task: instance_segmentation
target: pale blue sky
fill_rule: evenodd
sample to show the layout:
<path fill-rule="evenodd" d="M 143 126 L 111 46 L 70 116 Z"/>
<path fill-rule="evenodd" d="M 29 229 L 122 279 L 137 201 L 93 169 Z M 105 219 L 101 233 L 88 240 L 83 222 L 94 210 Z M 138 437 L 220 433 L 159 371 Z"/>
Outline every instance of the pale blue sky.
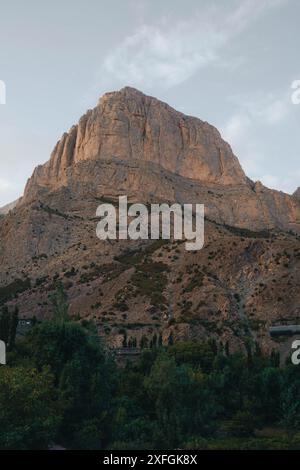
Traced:
<path fill-rule="evenodd" d="M 248 176 L 277 189 L 292 192 L 300 185 L 300 107 L 291 103 L 291 85 L 294 80 L 300 80 L 299 48 L 300 32 L 299 26 L 300 4 L 298 0 L 154 0 L 53 0 L 49 2 L 34 0 L 1 2 L 0 29 L 0 79 L 5 81 L 7 89 L 7 104 L 0 107 L 0 206 L 21 195 L 26 181 L 36 165 L 45 162 L 60 135 L 71 127 L 87 109 L 94 106 L 101 94 L 130 85 L 159 98 L 185 113 L 197 116 L 217 126 L 238 156 Z"/>

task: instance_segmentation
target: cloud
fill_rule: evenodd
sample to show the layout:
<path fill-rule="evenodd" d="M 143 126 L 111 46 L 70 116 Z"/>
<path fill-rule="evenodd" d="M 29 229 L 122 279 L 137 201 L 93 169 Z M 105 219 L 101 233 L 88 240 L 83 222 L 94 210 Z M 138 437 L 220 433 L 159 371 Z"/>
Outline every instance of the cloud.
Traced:
<path fill-rule="evenodd" d="M 289 93 L 285 92 L 276 97 L 273 93 L 253 93 L 250 95 L 233 95 L 228 98 L 231 107 L 235 108 L 234 112 L 229 118 L 226 123 L 221 126 L 221 132 L 224 138 L 231 144 L 238 147 L 243 143 L 248 140 L 251 134 L 255 134 L 255 128 L 265 126 L 271 127 L 281 124 L 288 116 L 292 109 Z"/>
<path fill-rule="evenodd" d="M 247 28 L 249 25 L 263 14 L 269 10 L 275 8 L 282 6 L 288 2 L 288 0 L 261 0 L 254 5 L 253 0 L 246 0 L 237 3 L 237 7 L 231 11 L 231 13 L 225 18 L 225 22 L 226 28 L 229 32 L 229 34 L 234 35 L 238 32 L 240 32 Z"/>
<path fill-rule="evenodd" d="M 284 177 L 272 174 L 266 173 L 266 162 L 270 163 L 270 159 L 266 158 L 266 146 L 265 137 L 266 133 L 281 131 L 284 125 L 288 120 L 293 110 L 290 99 L 289 90 L 277 94 L 277 96 L 273 93 L 254 93 L 246 95 L 236 95 L 228 98 L 231 106 L 235 108 L 233 113 L 221 127 L 221 133 L 224 139 L 229 142 L 240 161 L 247 175 L 252 179 L 262 181 L 266 186 L 279 189 L 283 191 L 291 193 L 299 186 L 300 172 L 295 170 Z M 268 153 L 273 151 L 269 149 Z"/>
<path fill-rule="evenodd" d="M 234 105 L 250 120 L 272 126 L 280 123 L 287 118 L 292 109 L 291 104 L 290 93 L 288 89 L 287 91 L 279 92 L 277 96 L 273 92 L 253 93 L 246 95 L 235 95 L 228 98 L 229 102 Z"/>
<path fill-rule="evenodd" d="M 99 91 L 99 81 L 103 89 L 124 84 L 150 90 L 154 85 L 169 88 L 184 82 L 190 78 L 202 68 L 214 63 L 223 62 L 222 53 L 223 48 L 266 12 L 271 9 L 282 5 L 287 0 L 261 0 L 253 6 L 253 0 L 245 0 L 232 3 L 233 7 L 214 5 L 205 8 L 202 6 L 201 11 L 197 12 L 188 20 L 175 22 L 170 18 L 164 18 L 157 24 L 143 24 L 132 34 L 125 38 L 123 42 L 107 54 L 101 65 L 95 87 Z"/>
<path fill-rule="evenodd" d="M 168 88 L 183 82 L 192 76 L 198 69 L 207 65 L 215 60 L 217 50 L 224 41 L 222 34 L 211 31 L 208 25 L 199 33 L 194 25 L 182 22 L 167 30 L 159 26 L 143 25 L 131 36 L 125 39 L 124 43 L 105 58 L 101 70 L 101 76 L 107 80 L 116 79 L 121 82 L 139 87 L 150 88 L 156 83 Z"/>

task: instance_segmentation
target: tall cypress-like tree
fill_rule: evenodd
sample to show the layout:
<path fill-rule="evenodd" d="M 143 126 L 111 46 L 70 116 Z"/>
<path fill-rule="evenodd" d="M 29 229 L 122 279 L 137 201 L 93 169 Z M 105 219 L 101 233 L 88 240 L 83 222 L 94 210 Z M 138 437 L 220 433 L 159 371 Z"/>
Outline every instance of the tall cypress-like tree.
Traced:
<path fill-rule="evenodd" d="M 16 338 L 17 328 L 19 319 L 18 316 L 18 307 L 15 307 L 14 311 L 10 314 L 9 325 L 9 341 L 8 339 L 9 348 L 11 349 L 14 347 Z"/>
<path fill-rule="evenodd" d="M 5 305 L 1 310 L 0 317 L 0 339 L 5 342 L 6 346 L 9 342 L 10 322 L 10 315 L 8 309 L 9 308 Z"/>
<path fill-rule="evenodd" d="M 56 288 L 55 292 L 51 295 L 50 299 L 52 303 L 53 307 L 53 309 L 54 319 L 60 323 L 65 323 L 68 319 L 68 312 L 69 308 L 67 295 L 64 289 L 62 282 L 58 282 L 56 286 Z"/>
<path fill-rule="evenodd" d="M 8 307 L 4 306 L 1 310 L 0 315 L 0 340 L 4 341 L 8 348 L 11 349 L 14 347 L 15 343 L 17 329 L 18 321 L 18 309 L 16 306 L 13 312 L 9 312 Z"/>

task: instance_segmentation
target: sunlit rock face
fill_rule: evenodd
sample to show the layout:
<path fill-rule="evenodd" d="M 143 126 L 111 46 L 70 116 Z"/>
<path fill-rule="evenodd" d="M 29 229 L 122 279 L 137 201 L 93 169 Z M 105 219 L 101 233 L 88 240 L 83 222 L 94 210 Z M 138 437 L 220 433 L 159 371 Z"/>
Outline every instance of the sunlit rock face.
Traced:
<path fill-rule="evenodd" d="M 259 182 L 254 183 L 246 176 L 229 146 L 214 127 L 205 122 L 178 112 L 158 100 L 131 88 L 125 88 L 120 91 L 105 94 L 94 109 L 87 112 L 56 145 L 48 162 L 36 168 L 26 187 L 23 198 L 0 219 L 0 303 L 7 302 L 10 307 L 18 305 L 21 317 L 49 318 L 52 314 L 49 298 L 58 278 L 64 284 L 70 303 L 70 315 L 95 321 L 99 331 L 111 345 L 120 346 L 124 338 L 120 332 L 126 329 L 128 339 L 140 341 L 142 337 L 161 336 L 166 345 L 171 334 L 175 340 L 212 337 L 223 344 L 229 342 L 231 350 L 245 348 L 245 344 L 258 342 L 262 349 L 270 351 L 277 345 L 269 338 L 268 327 L 276 321 L 287 319 L 297 322 L 299 317 L 300 245 L 300 206 L 299 189 L 293 196 L 266 188 Z M 153 203 L 158 202 L 200 203 L 205 205 L 205 244 L 202 250 L 192 253 L 186 251 L 183 244 L 170 242 L 165 246 L 144 244 L 140 241 L 102 241 L 96 237 L 96 210 L 101 201 L 117 201 L 119 195 L 127 195 L 129 202 Z"/>
<path fill-rule="evenodd" d="M 77 193 L 92 193 L 96 195 L 125 193 L 134 198 L 146 200 L 153 198 L 182 202 L 201 202 L 206 204 L 206 215 L 219 222 L 255 228 L 278 227 L 295 230 L 299 230 L 300 212 L 298 199 L 277 191 L 268 190 L 260 183 L 255 184 L 246 177 L 236 157 L 229 146 L 221 137 L 217 129 L 205 122 L 178 112 L 166 104 L 152 97 L 147 96 L 132 88 L 127 87 L 117 92 L 106 93 L 93 110 L 89 110 L 69 132 L 64 134 L 53 150 L 50 160 L 45 165 L 37 167 L 27 184 L 21 204 L 37 199 L 43 194 L 64 187 Z"/>
<path fill-rule="evenodd" d="M 114 159 L 121 161 L 140 162 L 152 162 L 171 172 L 184 177 L 207 183 L 218 183 L 226 185 L 235 184 L 248 184 L 245 175 L 237 159 L 233 154 L 230 147 L 221 137 L 217 129 L 199 119 L 185 115 L 176 111 L 166 104 L 154 98 L 145 95 L 137 90 L 127 87 L 118 92 L 107 93 L 100 99 L 99 103 L 93 110 L 89 110 L 69 132 L 64 134 L 53 150 L 50 161 L 44 165 L 37 168 L 29 185 L 38 184 L 48 186 L 55 185 L 62 177 L 67 168 L 81 161 L 92 160 L 100 161 Z"/>

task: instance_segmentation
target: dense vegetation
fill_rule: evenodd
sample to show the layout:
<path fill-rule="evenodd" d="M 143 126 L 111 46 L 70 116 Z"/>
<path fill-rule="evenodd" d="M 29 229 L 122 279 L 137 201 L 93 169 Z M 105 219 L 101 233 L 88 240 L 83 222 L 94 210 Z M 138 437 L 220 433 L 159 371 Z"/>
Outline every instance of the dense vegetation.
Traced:
<path fill-rule="evenodd" d="M 12 336 L 15 330 L 15 312 L 9 320 L 6 308 L 0 316 L 0 326 L 10 340 L 7 366 L 0 366 L 0 449 L 43 449 L 55 442 L 68 448 L 85 449 L 160 449 L 189 448 L 206 449 L 229 448 L 247 449 L 276 448 L 300 448 L 300 367 L 290 365 L 279 369 L 277 356 L 264 357 L 258 352 L 246 356 L 238 353 L 230 355 L 213 341 L 180 343 L 144 351 L 138 361 L 129 362 L 123 367 L 117 366 L 112 356 L 100 342 L 93 325 L 86 322 L 82 325 L 71 321 L 67 315 L 67 303 L 63 292 L 59 288 L 53 300 L 54 320 L 36 324 L 24 339 L 15 342 Z"/>

